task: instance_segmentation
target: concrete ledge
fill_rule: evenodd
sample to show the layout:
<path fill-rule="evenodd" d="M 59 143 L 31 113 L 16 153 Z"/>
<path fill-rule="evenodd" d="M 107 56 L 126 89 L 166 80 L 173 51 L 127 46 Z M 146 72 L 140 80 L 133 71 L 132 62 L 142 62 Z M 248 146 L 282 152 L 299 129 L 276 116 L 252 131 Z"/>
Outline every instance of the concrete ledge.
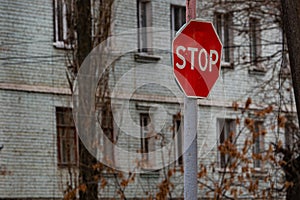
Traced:
<path fill-rule="evenodd" d="M 58 88 L 46 86 L 39 86 L 23 84 L 7 83 L 0 83 L 0 89 L 5 90 L 12 90 L 30 92 L 45 93 L 54 94 L 71 95 L 71 92 L 69 88 Z"/>

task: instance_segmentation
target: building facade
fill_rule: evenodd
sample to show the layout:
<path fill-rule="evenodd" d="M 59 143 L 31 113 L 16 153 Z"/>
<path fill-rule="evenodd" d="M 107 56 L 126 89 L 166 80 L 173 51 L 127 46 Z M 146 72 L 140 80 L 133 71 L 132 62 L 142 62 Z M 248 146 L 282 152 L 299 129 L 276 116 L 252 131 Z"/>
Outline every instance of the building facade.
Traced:
<path fill-rule="evenodd" d="M 0 199 L 62 199 L 68 187 L 75 188 L 79 186 L 79 141 L 84 135 L 84 124 L 76 128 L 79 118 L 73 121 L 72 108 L 79 106 L 74 104 L 74 97 L 66 74 L 70 74 L 69 66 L 73 51 L 71 39 L 77 36 L 70 30 L 74 8 L 71 0 L 52 0 L 36 1 L 30 6 L 26 0 L 3 0 L 0 5 L 1 27 L 0 38 L 1 42 L 0 77 L 0 145 L 4 146 L 0 153 Z M 132 172 L 139 172 L 122 193 L 129 199 L 155 197 L 160 191 L 160 186 L 169 170 L 173 171 L 171 192 L 173 198 L 183 198 L 183 182 L 182 167 L 184 163 L 182 158 L 183 148 L 183 94 L 178 87 L 173 77 L 171 58 L 171 43 L 176 33 L 185 22 L 185 0 L 115 0 L 112 9 L 111 34 L 106 44 L 112 64 L 107 66 L 109 82 L 108 87 L 114 121 L 113 125 L 112 144 L 102 135 L 94 139 L 99 142 L 96 146 L 95 156 L 107 165 L 122 171 L 128 176 L 132 176 Z M 242 103 L 250 96 L 256 104 L 250 109 L 257 110 L 278 97 L 272 95 L 264 98 L 263 93 L 257 90 L 271 75 L 269 68 L 277 69 L 280 64 L 275 62 L 277 54 L 282 48 L 282 33 L 273 20 L 255 10 L 248 13 L 235 11 L 244 9 L 242 5 L 205 1 L 197 1 L 197 17 L 213 22 L 223 44 L 222 68 L 219 79 L 207 99 L 198 99 L 198 165 L 215 163 L 217 170 L 222 171 L 227 165 L 228 155 L 218 151 L 218 147 L 224 143 L 233 132 L 238 132 L 240 125 L 236 124 L 236 119 L 243 107 Z M 120 198 L 120 185 L 115 180 L 114 173 L 105 172 L 101 180 L 105 180 L 104 187 L 99 180 L 99 198 Z M 256 137 L 253 141 L 253 152 L 258 153 L 268 149 L 272 135 Z M 93 37 L 101 25 L 96 19 L 98 1 L 92 1 Z M 265 163 L 258 159 L 253 161 L 253 168 L 263 171 Z M 255 130 L 263 129 L 267 118 L 255 122 Z M 206 190 L 199 190 L 199 197 L 206 197 Z M 88 92 L 80 98 L 94 98 Z M 233 102 L 238 102 L 237 110 L 233 108 Z M 96 131 L 104 127 L 95 124 Z M 266 11 L 270 8 L 266 5 L 262 5 Z M 100 48 L 100 54 L 108 53 Z M 85 79 L 81 79 L 86 83 L 92 83 Z M 83 70 L 77 74 L 85 75 Z"/>

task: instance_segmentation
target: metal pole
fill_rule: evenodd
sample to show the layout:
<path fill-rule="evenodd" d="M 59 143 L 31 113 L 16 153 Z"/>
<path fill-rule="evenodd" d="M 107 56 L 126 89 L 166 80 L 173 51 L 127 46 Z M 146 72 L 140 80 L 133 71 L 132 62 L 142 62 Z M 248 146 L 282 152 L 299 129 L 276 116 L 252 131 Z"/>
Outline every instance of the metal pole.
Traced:
<path fill-rule="evenodd" d="M 197 187 L 198 189 L 197 180 L 197 123 L 197 99 L 194 99 L 185 97 L 184 100 L 184 151 L 185 149 L 184 155 L 184 199 L 189 200 L 197 200 Z M 186 0 L 186 23 L 192 19 L 196 18 L 196 0 Z"/>

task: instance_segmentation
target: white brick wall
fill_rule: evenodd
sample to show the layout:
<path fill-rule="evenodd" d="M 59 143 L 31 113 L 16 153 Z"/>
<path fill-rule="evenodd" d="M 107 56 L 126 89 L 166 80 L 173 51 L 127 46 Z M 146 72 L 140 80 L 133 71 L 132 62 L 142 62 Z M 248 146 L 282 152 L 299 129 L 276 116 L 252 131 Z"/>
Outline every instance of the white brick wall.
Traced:
<path fill-rule="evenodd" d="M 36 92 L 22 91 L 23 86 L 44 86 L 48 88 L 68 88 L 65 72 L 66 67 L 65 50 L 53 48 L 53 16 L 52 0 L 36 1 L 30 3 L 26 0 L 2 0 L 0 7 L 0 25 L 0 52 L 0 84 L 11 83 L 21 87 L 17 90 L 13 90 L 0 88 L 0 144 L 4 144 L 4 149 L 0 151 L 0 198 L 61 198 L 68 175 L 57 167 L 55 106 L 72 106 L 70 96 L 58 92 L 54 95 L 51 91 Z M 256 83 L 255 75 L 250 75 L 247 69 L 242 69 L 241 65 L 234 68 L 221 70 L 221 76 L 207 100 L 199 100 L 198 121 L 198 134 L 199 156 L 205 154 L 212 149 L 216 150 L 216 119 L 225 117 L 234 118 L 236 113 L 229 108 L 233 100 L 243 101 L 247 98 L 247 94 Z M 172 116 L 178 112 L 182 97 L 179 103 L 169 91 L 160 87 L 145 86 L 136 92 L 144 100 L 136 99 L 132 101 L 131 109 L 133 118 L 138 122 L 139 111 L 135 107 L 136 103 L 141 103 L 148 106 L 164 105 L 168 111 L 168 118 L 162 130 L 170 136 L 169 128 L 172 122 Z M 116 0 L 113 24 L 113 35 L 117 35 L 129 29 L 137 28 L 136 9 L 136 1 L 128 0 Z M 185 0 L 152 0 L 152 26 L 170 28 L 170 4 L 185 5 Z M 145 190 L 156 191 L 162 176 L 145 178 L 138 175 L 137 181 L 126 189 L 126 194 L 132 198 L 147 196 Z M 112 89 L 117 80 L 132 68 L 142 64 L 134 61 L 135 51 L 127 55 L 120 58 L 115 64 L 115 69 L 112 73 L 110 85 Z M 157 50 L 169 45 L 171 41 L 170 34 L 158 35 L 153 35 L 154 55 L 162 57 L 157 63 L 171 66 L 169 53 L 162 53 Z M 147 77 L 160 78 L 165 85 L 176 86 L 173 77 L 154 71 L 150 73 L 146 73 L 128 77 L 130 83 L 125 89 L 133 87 L 137 80 Z M 135 152 L 139 147 L 140 141 L 122 133 L 119 138 L 118 145 L 132 148 Z M 100 191 L 100 197 L 117 197 L 116 191 L 113 180 L 110 186 Z M 201 7 L 206 3 L 199 3 L 199 17 L 212 20 L 211 11 L 202 11 Z M 216 160 L 216 152 L 212 151 L 209 156 L 199 159 L 199 163 Z M 178 197 L 182 196 L 182 176 L 174 179 L 179 182 L 176 191 Z M 132 48 L 137 48 L 137 38 L 128 37 L 128 42 Z M 263 34 L 267 38 L 271 36 L 279 38 L 280 32 Z M 264 53 L 270 53 L 275 49 L 272 47 L 263 47 Z M 238 57 L 240 52 L 247 52 L 246 47 L 241 47 L 234 55 Z M 128 158 L 118 158 L 119 163 L 127 164 Z M 160 121 L 162 116 L 155 114 L 153 120 Z M 139 136 L 141 132 L 137 129 L 131 134 Z M 238 43 L 241 38 L 235 36 L 235 42 Z M 158 101 L 158 97 L 166 100 Z M 213 106 L 204 106 L 208 104 L 213 104 Z M 119 42 L 117 38 L 114 42 Z"/>
<path fill-rule="evenodd" d="M 51 0 L 43 1 L 36 1 L 31 5 L 28 1 L 24 0 L 12 1 L 5 0 L 1 2 L 0 9 L 0 15 L 3 20 L 1 22 L 1 36 L 0 34 L 2 56 L 4 59 L 1 64 L 0 69 L 1 72 L 0 77 L 1 82 L 33 85 L 37 85 L 61 87 L 66 87 L 65 70 L 65 52 L 52 46 L 53 42 L 53 21 L 52 2 Z"/>
<path fill-rule="evenodd" d="M 5 90 L 0 90 L 1 123 L 0 140 L 4 147 L 1 152 L 1 170 L 6 174 L 1 174 L 0 184 L 1 198 L 17 198 L 33 197 L 37 198 L 60 197 L 65 186 L 62 186 L 57 166 L 56 143 L 56 139 L 55 106 L 70 106 L 69 98 L 54 96 L 50 94 L 44 94 Z"/>

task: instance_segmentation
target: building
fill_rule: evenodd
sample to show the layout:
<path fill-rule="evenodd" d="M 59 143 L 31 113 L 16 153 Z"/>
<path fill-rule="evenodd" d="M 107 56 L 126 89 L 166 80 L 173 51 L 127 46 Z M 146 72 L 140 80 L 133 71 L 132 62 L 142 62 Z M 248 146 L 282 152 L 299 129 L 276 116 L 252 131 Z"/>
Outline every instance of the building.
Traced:
<path fill-rule="evenodd" d="M 51 0 L 37 1 L 30 6 L 26 0 L 4 1 L 0 4 L 1 28 L 0 37 L 1 41 L 0 48 L 1 53 L 0 66 L 0 145 L 4 146 L 0 153 L 0 199 L 61 199 L 68 187 L 78 188 L 79 145 L 79 141 L 72 115 L 73 102 L 71 89 L 66 75 L 71 73 L 68 67 L 72 56 L 72 44 L 69 39 L 77 36 L 70 31 L 70 23 L 74 9 L 70 0 Z M 109 86 L 112 97 L 112 112 L 115 120 L 112 138 L 121 152 L 110 146 L 103 139 L 99 138 L 98 150 L 94 154 L 106 164 L 125 171 L 136 169 L 140 172 L 128 186 L 123 194 L 132 199 L 154 196 L 159 192 L 159 185 L 163 179 L 166 169 L 176 169 L 172 178 L 174 185 L 172 197 L 183 198 L 182 159 L 182 111 L 183 95 L 179 90 L 172 76 L 170 51 L 172 39 L 177 31 L 185 22 L 185 0 L 155 0 L 117 1 L 113 3 L 111 38 L 109 45 L 117 56 L 110 69 Z M 240 5 L 215 4 L 208 1 L 198 1 L 198 17 L 214 22 L 217 31 L 224 46 L 221 76 L 208 99 L 198 101 L 198 130 L 199 164 L 215 162 L 221 172 L 225 166 L 229 156 L 217 151 L 218 147 L 230 137 L 230 133 L 238 129 L 235 122 L 238 111 L 232 108 L 232 102 L 245 102 L 250 92 L 271 75 L 267 71 L 272 63 L 277 69 L 280 63 L 273 62 L 276 57 L 276 52 L 281 50 L 281 32 L 272 20 L 256 10 L 237 16 L 231 10 Z M 99 198 L 119 198 L 120 186 L 116 181 L 113 173 L 105 172 L 101 180 L 105 180 L 105 188 L 99 183 Z M 253 152 L 258 153 L 268 148 L 268 144 L 272 137 L 259 137 L 254 139 Z M 98 1 L 92 0 L 93 31 L 94 37 L 100 23 L 96 19 Z M 259 109 L 263 105 L 262 92 L 252 97 L 259 105 L 252 109 Z M 264 163 L 259 159 L 253 162 L 254 168 L 263 169 Z M 167 146 L 164 156 L 171 160 L 167 161 L 158 156 L 163 146 Z M 255 122 L 255 129 L 261 129 L 265 119 Z M 204 197 L 206 192 L 199 192 L 199 196 Z M 145 27 L 155 27 L 151 30 L 142 29 Z M 144 152 L 156 152 L 153 154 L 140 154 Z M 85 128 L 81 123 L 80 130 Z M 160 166 L 166 166 L 163 171 Z M 267 26 L 272 28 L 263 29 Z"/>

